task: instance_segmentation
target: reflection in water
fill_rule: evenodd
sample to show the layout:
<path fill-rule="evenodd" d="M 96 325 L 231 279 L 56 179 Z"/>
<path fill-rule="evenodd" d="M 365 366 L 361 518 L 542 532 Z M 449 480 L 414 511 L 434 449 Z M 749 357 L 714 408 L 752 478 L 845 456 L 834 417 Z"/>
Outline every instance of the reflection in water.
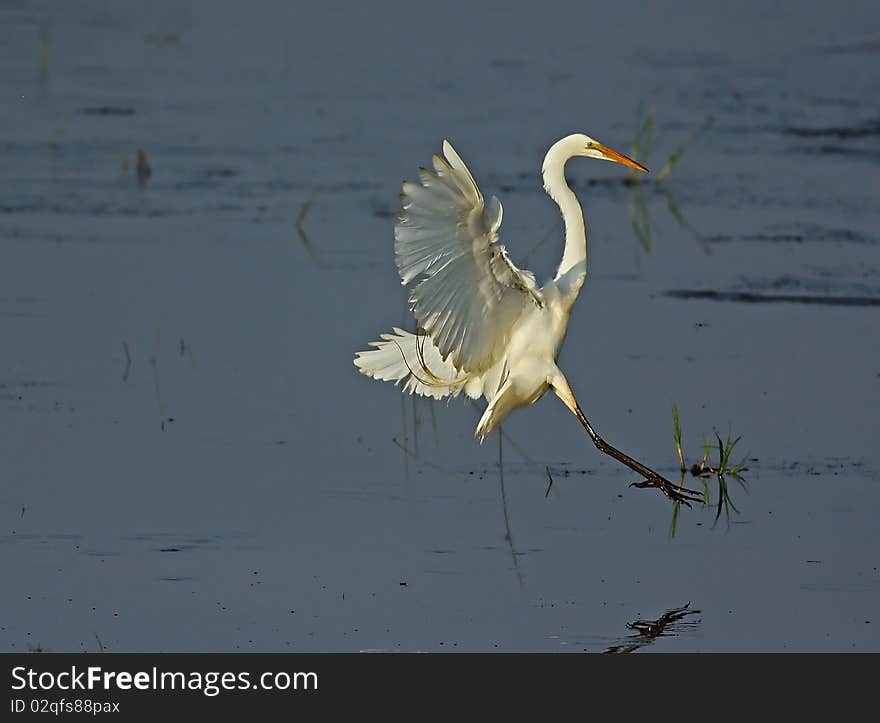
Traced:
<path fill-rule="evenodd" d="M 702 621 L 698 620 L 684 620 L 687 616 L 700 614 L 701 610 L 691 610 L 689 602 L 683 606 L 669 610 L 655 620 L 646 620 L 638 619 L 627 624 L 627 629 L 635 631 L 635 634 L 622 639 L 617 643 L 607 648 L 604 653 L 630 653 L 651 644 L 658 638 L 677 635 L 695 628 Z"/>
<path fill-rule="evenodd" d="M 132 362 L 130 350 L 127 341 L 123 341 L 123 350 L 125 354 L 126 362 L 124 372 L 123 370 L 122 380 L 124 383 L 128 381 L 129 374 L 131 369 L 131 364 Z"/>
<path fill-rule="evenodd" d="M 304 225 L 305 220 L 315 200 L 317 194 L 314 191 L 303 204 L 298 214 L 296 222 L 296 227 L 298 235 L 304 247 L 311 258 L 317 265 L 322 266 L 322 261 L 318 256 L 309 236 L 306 231 Z"/>
<path fill-rule="evenodd" d="M 644 190 L 646 186 L 645 182 L 638 183 L 627 183 L 629 221 L 634 235 L 646 253 L 652 253 L 652 227 L 653 221 L 648 211 Z M 711 254 L 711 247 L 704 239 L 702 234 L 688 222 L 670 190 L 658 181 L 651 186 L 666 202 L 666 208 L 669 214 L 676 222 L 678 226 L 694 238 L 700 240 L 702 249 L 707 254 Z"/>
<path fill-rule="evenodd" d="M 409 491 L 410 477 L 410 458 L 429 468 L 447 475 L 467 479 L 473 475 L 473 470 L 457 470 L 432 462 L 419 454 L 419 441 L 420 421 L 419 408 L 424 404 L 430 409 L 435 448 L 438 444 L 436 420 L 431 400 L 412 395 L 412 412 L 410 416 L 407 412 L 406 395 L 401 395 L 401 410 L 402 430 L 400 434 L 392 437 L 392 441 L 403 453 L 403 470 L 405 486 Z M 530 457 L 521 446 L 515 442 L 500 425 L 498 430 L 498 456 L 499 490 L 504 530 L 504 540 L 509 552 L 513 569 L 520 587 L 524 589 L 524 577 L 518 561 L 519 554 L 516 550 L 510 521 L 505 483 L 504 443 L 508 443 L 523 459 L 528 469 L 541 466 Z"/>
<path fill-rule="evenodd" d="M 159 328 L 156 332 L 154 346 L 154 353 L 150 356 L 149 361 L 152 371 L 154 393 L 159 415 L 161 431 L 165 431 L 165 423 L 167 416 L 167 410 L 162 396 L 160 376 L 158 362 L 160 354 L 160 348 L 161 338 Z"/>
<path fill-rule="evenodd" d="M 712 504 L 708 479 L 712 478 L 716 479 L 718 488 L 715 519 L 716 524 L 724 511 L 728 524 L 731 509 L 735 512 L 740 512 L 731 499 L 727 477 L 736 481 L 743 490 L 747 490 L 747 483 L 742 474 L 749 470 L 746 466 L 748 454 L 736 462 L 732 456 L 734 450 L 742 439 L 742 435 L 734 437 L 732 432 L 729 428 L 724 441 L 716 430 L 715 435 L 717 441 L 718 459 L 717 467 L 708 462 L 712 449 L 711 440 L 707 437 L 703 444 L 703 454 L 701 460 L 688 468 L 684 455 L 682 444 L 682 433 L 677 404 L 673 404 L 673 416 L 674 438 L 680 466 L 680 476 L 679 485 L 683 486 L 688 472 L 700 480 L 703 486 L 704 505 L 709 508 Z M 671 536 L 675 536 L 680 506 L 677 502 L 674 506 L 670 530 Z"/>
<path fill-rule="evenodd" d="M 647 209 L 644 188 L 649 187 L 661 194 L 666 201 L 667 211 L 680 227 L 696 238 L 700 238 L 700 234 L 688 223 L 671 193 L 663 183 L 679 162 L 685 150 L 696 137 L 714 125 L 714 117 L 708 116 L 701 125 L 693 129 L 678 145 L 650 183 L 636 174 L 630 173 L 628 177 L 622 180 L 628 191 L 628 204 L 630 224 L 634 234 L 646 252 L 650 254 L 652 246 L 652 221 Z M 645 116 L 634 137 L 630 151 L 631 157 L 640 163 L 646 164 L 654 142 L 654 113 L 651 109 L 645 115 L 644 108 L 640 107 L 638 113 L 639 117 Z M 706 253 L 710 253 L 710 247 L 704 243 L 702 248 Z"/>
<path fill-rule="evenodd" d="M 505 530 L 505 541 L 508 546 L 514 570 L 521 589 L 524 587 L 524 581 L 518 563 L 517 554 L 514 545 L 509 519 L 507 501 L 504 481 L 503 448 L 504 437 L 501 433 L 501 428 L 499 425 L 498 444 L 498 461 L 501 501 Z"/>

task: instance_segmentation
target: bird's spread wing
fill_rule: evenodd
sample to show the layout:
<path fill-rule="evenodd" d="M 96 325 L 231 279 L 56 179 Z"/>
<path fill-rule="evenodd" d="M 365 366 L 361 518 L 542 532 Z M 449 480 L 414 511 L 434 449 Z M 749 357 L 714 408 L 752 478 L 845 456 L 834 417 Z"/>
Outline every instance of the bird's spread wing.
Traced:
<path fill-rule="evenodd" d="M 403 206 L 395 228 L 395 259 L 405 286 L 418 279 L 410 295 L 410 303 L 419 325 L 431 338 L 445 360 L 450 356 L 455 369 L 471 372 L 485 370 L 493 364 L 508 341 L 511 328 L 527 304 L 544 305 L 532 273 L 518 269 L 511 261 L 496 235 L 502 219 L 502 204 L 494 196 L 487 206 L 470 172 L 448 141 L 443 141 L 444 158 L 433 156 L 433 171 L 420 168 L 420 183 L 404 182 L 401 197 Z"/>

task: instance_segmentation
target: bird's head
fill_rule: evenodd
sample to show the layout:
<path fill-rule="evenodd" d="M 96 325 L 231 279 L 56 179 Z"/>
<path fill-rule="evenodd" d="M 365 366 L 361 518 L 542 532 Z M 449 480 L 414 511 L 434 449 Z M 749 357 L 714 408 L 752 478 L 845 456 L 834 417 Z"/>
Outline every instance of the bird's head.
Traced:
<path fill-rule="evenodd" d="M 548 152 L 545 162 L 545 169 L 549 164 L 562 166 L 567 159 L 574 157 L 586 157 L 611 161 L 622 164 L 642 172 L 649 172 L 646 168 L 639 163 L 584 134 L 577 133 L 568 136 L 556 142 Z"/>
<path fill-rule="evenodd" d="M 605 160 L 619 163 L 642 172 L 648 172 L 647 168 L 630 158 L 610 148 L 590 137 L 583 134 L 575 134 L 568 137 L 575 140 L 571 141 L 578 150 L 574 155 Z"/>

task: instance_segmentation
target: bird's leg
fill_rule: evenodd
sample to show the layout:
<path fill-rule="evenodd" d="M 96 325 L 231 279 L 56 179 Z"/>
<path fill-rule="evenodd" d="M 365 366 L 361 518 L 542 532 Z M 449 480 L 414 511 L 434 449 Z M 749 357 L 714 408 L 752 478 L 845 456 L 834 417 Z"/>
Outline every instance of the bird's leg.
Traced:
<path fill-rule="evenodd" d="M 670 500 L 690 506 L 690 502 L 703 502 L 703 495 L 697 491 L 678 486 L 608 443 L 597 434 L 577 403 L 567 383 L 563 378 L 561 383 L 555 379 L 552 383 L 554 390 L 566 405 L 575 415 L 581 423 L 597 448 L 604 453 L 614 458 L 639 474 L 644 478 L 644 482 L 632 483 L 636 487 L 655 487 L 662 491 Z"/>
<path fill-rule="evenodd" d="M 699 492 L 681 487 L 676 485 L 636 460 L 609 444 L 596 433 L 577 405 L 575 414 L 586 430 L 597 448 L 601 451 L 609 455 L 638 473 L 645 478 L 643 482 L 632 483 L 631 486 L 638 487 L 655 487 L 659 489 L 670 499 L 677 502 L 681 502 L 689 506 L 691 501 L 702 502 L 704 497 Z"/>

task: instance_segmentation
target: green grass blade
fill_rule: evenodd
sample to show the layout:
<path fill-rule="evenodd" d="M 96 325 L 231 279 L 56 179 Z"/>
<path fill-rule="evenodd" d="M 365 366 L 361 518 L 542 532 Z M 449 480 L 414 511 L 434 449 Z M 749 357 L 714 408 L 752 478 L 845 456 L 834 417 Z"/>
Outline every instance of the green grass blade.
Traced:
<path fill-rule="evenodd" d="M 701 133 L 714 125 L 714 116 L 708 116 L 704 122 L 690 133 L 679 145 L 670 156 L 666 163 L 657 174 L 655 182 L 659 184 L 663 182 L 680 160 L 687 146 Z"/>
<path fill-rule="evenodd" d="M 686 469 L 683 454 L 681 440 L 681 429 L 677 404 L 673 403 L 673 410 L 674 437 L 680 464 L 680 468 L 682 472 Z"/>

